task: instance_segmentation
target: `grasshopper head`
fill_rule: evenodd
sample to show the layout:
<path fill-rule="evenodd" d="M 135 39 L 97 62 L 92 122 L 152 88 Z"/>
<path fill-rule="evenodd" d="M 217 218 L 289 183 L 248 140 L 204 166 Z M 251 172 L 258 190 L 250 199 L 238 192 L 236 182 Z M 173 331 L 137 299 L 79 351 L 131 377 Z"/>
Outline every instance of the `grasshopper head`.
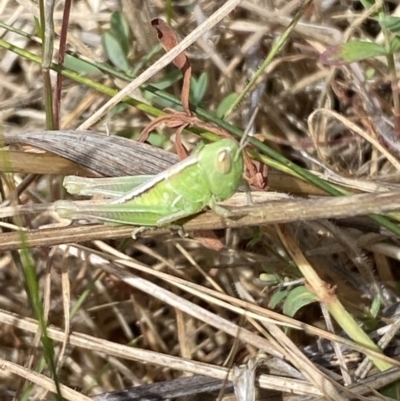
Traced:
<path fill-rule="evenodd" d="M 217 201 L 222 201 L 229 198 L 235 193 L 241 182 L 243 171 L 243 158 L 237 142 L 232 139 L 223 139 L 215 143 L 205 146 L 199 154 L 199 163 L 205 175 L 209 190 L 214 196 Z"/>

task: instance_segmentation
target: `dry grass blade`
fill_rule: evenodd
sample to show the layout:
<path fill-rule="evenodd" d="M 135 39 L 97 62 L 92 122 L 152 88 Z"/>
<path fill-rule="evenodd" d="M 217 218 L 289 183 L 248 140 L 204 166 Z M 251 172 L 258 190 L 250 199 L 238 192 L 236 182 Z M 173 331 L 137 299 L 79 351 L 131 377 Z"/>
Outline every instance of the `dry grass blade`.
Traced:
<path fill-rule="evenodd" d="M 196 395 L 204 393 L 219 391 L 222 387 L 226 393 L 232 392 L 233 388 L 232 382 L 227 382 L 199 375 L 189 377 L 185 377 L 173 380 L 163 382 L 140 386 L 117 392 L 100 394 L 93 397 L 94 401 L 109 401 L 114 398 L 118 398 L 122 401 L 126 399 L 139 398 L 145 401 L 149 400 L 149 401 Z"/>
<path fill-rule="evenodd" d="M 7 151 L 0 151 L 0 158 L 6 158 L 9 160 L 9 164 L 4 166 L 0 166 L 0 171 L 3 172 L 27 174 L 30 173 L 43 175 L 47 174 L 62 175 L 73 175 L 73 174 L 90 177 L 99 176 L 79 164 L 78 164 L 61 157 L 48 153 L 38 153 L 19 151 L 5 150 Z"/>
<path fill-rule="evenodd" d="M 170 153 L 142 143 L 115 136 L 107 136 L 91 132 L 66 130 L 67 131 L 49 131 L 26 133 L 19 135 L 4 135 L 5 143 L 11 145 L 30 145 L 47 151 L 56 154 L 87 168 L 93 172 L 99 173 L 108 176 L 113 176 L 149 174 L 156 174 L 166 169 L 178 161 L 177 157 Z"/>
<path fill-rule="evenodd" d="M 222 380 L 224 380 L 228 377 L 230 381 L 233 377 L 233 373 L 226 368 L 213 365 L 179 358 L 164 354 L 144 350 L 123 345 L 93 337 L 82 333 L 71 333 L 69 337 L 70 344 L 76 346 L 103 354 L 107 351 L 107 354 L 141 362 L 146 361 L 162 366 L 189 372 L 195 374 L 202 374 Z M 297 393 L 312 395 L 319 395 L 321 394 L 305 381 L 282 378 L 271 375 L 261 375 L 259 379 L 262 388 L 279 388 L 283 390 L 286 388 Z M 37 323 L 29 319 L 21 319 L 16 315 L 12 315 L 0 310 L 0 318 L 3 323 L 9 324 L 29 332 L 36 332 L 38 329 Z M 63 341 L 65 336 L 61 330 L 49 327 L 49 334 L 51 338 L 57 341 Z"/>
<path fill-rule="evenodd" d="M 55 392 L 55 386 L 53 380 L 45 376 L 24 367 L 20 365 L 18 365 L 6 360 L 1 360 L 0 363 L 1 368 L 5 370 L 6 369 L 22 377 L 27 378 L 30 382 L 34 383 L 51 392 Z M 65 399 L 72 401 L 90 401 L 91 397 L 87 397 L 78 392 L 71 389 L 67 386 L 61 385 L 62 394 Z"/>
<path fill-rule="evenodd" d="M 231 218 L 224 218 L 212 212 L 204 213 L 181 225 L 185 231 L 210 230 L 264 225 L 265 224 L 286 223 L 327 218 L 340 218 L 387 212 L 400 209 L 400 200 L 397 192 L 385 192 L 378 194 L 367 194 L 338 198 L 323 198 L 312 200 L 304 200 L 273 202 L 264 205 L 246 206 L 231 211 Z M 65 243 L 71 243 L 101 239 L 114 239 L 130 237 L 133 229 L 128 226 L 116 227 L 108 226 L 89 226 L 66 227 L 61 232 L 57 229 L 45 229 L 27 232 L 26 239 L 30 246 L 50 246 Z M 34 214 L 42 210 L 51 211 L 51 206 L 45 205 L 41 207 L 29 206 L 3 208 L 0 212 L 0 217 L 6 217 L 21 214 Z M 2 233 L 0 237 L 0 251 L 6 250 L 17 249 L 21 247 L 19 233 Z M 165 229 L 152 230 L 152 234 L 159 233 L 166 233 Z M 239 199 L 243 200 L 243 196 L 239 196 Z"/>

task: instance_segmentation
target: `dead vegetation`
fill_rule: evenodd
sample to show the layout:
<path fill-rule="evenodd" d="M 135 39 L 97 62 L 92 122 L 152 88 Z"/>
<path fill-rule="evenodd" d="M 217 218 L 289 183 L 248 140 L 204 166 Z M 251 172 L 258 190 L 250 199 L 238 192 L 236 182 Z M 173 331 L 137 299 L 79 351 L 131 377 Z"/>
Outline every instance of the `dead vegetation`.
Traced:
<path fill-rule="evenodd" d="M 156 0 L 108 2 L 39 2 L 5 0 L 1 5 L 0 74 L 0 111 L 2 119 L 1 180 L 0 289 L 0 399 L 54 399 L 111 401 L 133 399 L 156 400 L 173 398 L 303 400 L 398 399 L 399 362 L 398 356 L 399 247 L 398 146 L 400 106 L 397 77 L 397 2 L 247 0 L 174 2 Z M 176 231 L 158 228 L 131 238 L 132 227 L 77 223 L 67 227 L 54 211 L 52 202 L 67 197 L 62 186 L 62 176 L 74 174 L 90 177 L 160 173 L 186 156 L 200 140 L 207 142 L 228 136 L 238 138 L 245 132 L 253 136 L 246 148 L 247 159 L 245 175 L 252 189 L 253 206 L 241 192 L 224 203 L 232 212 L 228 219 L 209 211 L 180 222 L 189 237 L 180 237 Z M 168 20 L 181 41 L 165 41 Z M 137 144 L 141 131 L 152 147 Z M 343 43 L 371 42 L 352 48 Z"/>

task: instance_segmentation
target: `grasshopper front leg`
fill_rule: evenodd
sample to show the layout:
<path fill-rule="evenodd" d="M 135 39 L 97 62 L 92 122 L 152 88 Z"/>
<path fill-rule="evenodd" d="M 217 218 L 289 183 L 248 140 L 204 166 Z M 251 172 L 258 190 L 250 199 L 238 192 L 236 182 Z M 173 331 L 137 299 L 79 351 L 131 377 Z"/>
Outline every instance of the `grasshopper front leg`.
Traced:
<path fill-rule="evenodd" d="M 172 230 L 177 230 L 179 235 L 183 238 L 187 237 L 187 233 L 184 231 L 182 226 L 175 224 L 171 224 L 174 222 L 191 215 L 191 212 L 183 211 L 179 211 L 170 214 L 161 218 L 157 222 L 157 227 L 142 226 L 137 228 L 132 231 L 132 238 L 135 239 L 137 238 L 137 234 L 142 233 L 146 231 L 153 230 L 158 227 L 166 227 Z"/>
<path fill-rule="evenodd" d="M 213 196 L 210 200 L 209 205 L 210 208 L 218 215 L 224 218 L 228 218 L 232 216 L 233 214 L 227 209 L 219 205 L 218 204 Z"/>

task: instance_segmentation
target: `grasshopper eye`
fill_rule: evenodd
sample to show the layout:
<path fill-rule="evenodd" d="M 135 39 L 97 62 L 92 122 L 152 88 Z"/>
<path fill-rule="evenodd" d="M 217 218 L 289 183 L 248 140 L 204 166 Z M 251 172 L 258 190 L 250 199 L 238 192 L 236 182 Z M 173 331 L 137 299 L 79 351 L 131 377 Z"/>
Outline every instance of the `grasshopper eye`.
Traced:
<path fill-rule="evenodd" d="M 229 150 L 225 149 L 218 153 L 215 164 L 215 170 L 220 174 L 226 174 L 231 170 L 232 164 L 231 155 Z"/>

